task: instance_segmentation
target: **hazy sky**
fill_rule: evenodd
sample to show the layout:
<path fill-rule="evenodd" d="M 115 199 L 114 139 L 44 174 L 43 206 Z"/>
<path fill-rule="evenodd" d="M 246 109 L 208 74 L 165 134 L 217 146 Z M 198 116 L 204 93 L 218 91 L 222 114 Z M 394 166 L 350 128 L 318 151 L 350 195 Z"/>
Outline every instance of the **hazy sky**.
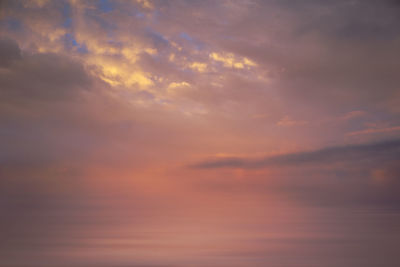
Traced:
<path fill-rule="evenodd" d="M 395 267 L 400 266 L 400 77 L 400 2 L 392 0 L 371 0 L 325 1 L 321 0 L 209 1 L 114 1 L 42 0 L 20 1 L 4 0 L 0 5 L 0 267 L 125 267 L 148 266 L 201 267 Z"/>

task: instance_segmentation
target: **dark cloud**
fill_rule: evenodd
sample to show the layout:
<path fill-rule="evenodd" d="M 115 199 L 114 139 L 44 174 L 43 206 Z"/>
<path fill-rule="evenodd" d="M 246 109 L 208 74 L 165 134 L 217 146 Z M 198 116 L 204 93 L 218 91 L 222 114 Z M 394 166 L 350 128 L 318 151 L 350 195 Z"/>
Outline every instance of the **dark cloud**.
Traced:
<path fill-rule="evenodd" d="M 400 155 L 400 139 L 376 143 L 356 145 L 352 145 L 333 147 L 329 147 L 314 151 L 294 153 L 267 157 L 260 159 L 232 158 L 226 158 L 210 160 L 198 163 L 191 167 L 198 168 L 207 169 L 227 167 L 240 168 L 263 168 L 271 166 L 301 165 L 306 164 L 329 164 L 350 162 L 352 163 L 366 161 L 391 161 L 399 159 Z"/>
<path fill-rule="evenodd" d="M 231 190 L 237 193 L 249 192 L 273 195 L 283 195 L 296 202 L 304 203 L 309 206 L 328 207 L 375 207 L 399 210 L 400 197 L 400 139 L 382 142 L 324 148 L 319 150 L 272 156 L 260 159 L 238 158 L 228 158 L 209 160 L 190 166 L 194 168 L 217 171 L 221 169 L 240 168 L 248 170 L 246 183 L 229 183 L 230 187 L 220 187 L 224 190 Z M 263 176 L 254 176 L 250 170 L 267 167 L 268 172 Z M 205 181 L 206 186 L 215 186 L 215 190 L 219 190 L 218 181 Z"/>
<path fill-rule="evenodd" d="M 91 78 L 80 63 L 65 56 L 53 54 L 21 54 L 17 44 L 12 41 L 2 42 L 11 48 L 7 51 L 13 60 L 8 60 L 8 65 L 1 69 L 0 74 L 0 122 L 2 126 L 0 132 L 0 143 L 3 148 L 0 154 L 0 163 L 5 164 L 25 163 L 32 164 L 43 164 L 45 160 L 51 162 L 70 157 L 73 154 L 80 155 L 95 143 L 97 139 L 92 135 L 88 124 L 89 110 L 94 105 L 85 101 L 84 95 L 92 83 Z M 97 120 L 93 116 L 92 121 Z"/>
<path fill-rule="evenodd" d="M 0 74 L 0 97 L 9 101 L 15 100 L 19 101 L 23 99 L 27 100 L 29 99 L 33 100 L 42 99 L 53 100 L 68 99 L 75 96 L 79 90 L 86 88 L 90 85 L 90 79 L 82 65 L 75 61 L 69 58 L 54 54 L 36 54 L 32 55 L 25 55 L 21 58 L 17 58 L 6 68 Z"/>
<path fill-rule="evenodd" d="M 0 39 L 0 67 L 6 67 L 10 65 L 13 61 L 20 60 L 21 58 L 21 52 L 18 45 L 14 40 L 8 39 Z"/>

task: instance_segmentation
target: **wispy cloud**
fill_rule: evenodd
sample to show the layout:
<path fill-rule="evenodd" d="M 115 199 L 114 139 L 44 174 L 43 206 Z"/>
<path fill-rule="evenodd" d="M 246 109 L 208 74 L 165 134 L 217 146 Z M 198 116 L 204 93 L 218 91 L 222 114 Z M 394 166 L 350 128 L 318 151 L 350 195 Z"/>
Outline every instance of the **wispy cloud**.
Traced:
<path fill-rule="evenodd" d="M 383 133 L 387 133 L 396 132 L 400 131 L 400 126 L 393 126 L 395 127 L 377 128 L 371 128 L 363 130 L 350 132 L 351 133 L 347 133 L 348 136 L 364 135 L 368 134 Z"/>

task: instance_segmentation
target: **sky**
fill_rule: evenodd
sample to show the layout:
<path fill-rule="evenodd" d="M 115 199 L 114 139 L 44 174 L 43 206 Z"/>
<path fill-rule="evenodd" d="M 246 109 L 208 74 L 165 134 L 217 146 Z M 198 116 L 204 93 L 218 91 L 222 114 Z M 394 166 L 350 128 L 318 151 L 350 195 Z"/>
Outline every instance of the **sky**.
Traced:
<path fill-rule="evenodd" d="M 400 241 L 400 2 L 392 0 L 348 0 L 332 1 L 312 0 L 218 1 L 144 0 L 130 1 L 24 0 L 2 0 L 0 7 L 0 267 L 250 267 L 395 267 L 400 266 L 398 251 Z"/>

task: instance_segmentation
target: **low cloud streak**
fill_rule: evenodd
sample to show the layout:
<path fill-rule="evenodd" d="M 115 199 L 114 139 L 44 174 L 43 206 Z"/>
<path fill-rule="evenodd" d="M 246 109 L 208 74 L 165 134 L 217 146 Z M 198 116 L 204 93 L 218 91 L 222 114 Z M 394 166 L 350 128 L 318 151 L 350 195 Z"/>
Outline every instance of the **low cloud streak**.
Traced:
<path fill-rule="evenodd" d="M 278 166 L 293 166 L 307 164 L 328 164 L 352 162 L 382 160 L 388 161 L 400 159 L 400 139 L 374 143 L 340 146 L 323 148 L 318 150 L 293 153 L 272 156 L 259 159 L 249 158 L 235 158 L 237 157 L 220 158 L 208 160 L 191 165 L 194 168 L 204 169 L 223 168 L 225 167 L 249 169 L 254 168 L 262 168 Z"/>

